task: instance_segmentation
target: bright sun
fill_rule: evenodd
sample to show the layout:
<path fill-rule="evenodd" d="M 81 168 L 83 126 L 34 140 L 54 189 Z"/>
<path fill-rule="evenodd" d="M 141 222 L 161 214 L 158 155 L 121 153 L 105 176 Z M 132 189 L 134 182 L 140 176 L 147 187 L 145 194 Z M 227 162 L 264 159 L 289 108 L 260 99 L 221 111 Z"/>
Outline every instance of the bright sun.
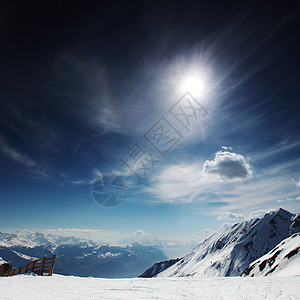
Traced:
<path fill-rule="evenodd" d="M 185 80 L 184 83 L 183 88 L 185 92 L 189 92 L 193 95 L 195 96 L 199 95 L 204 92 L 204 87 L 203 80 L 195 76 L 192 76 Z"/>

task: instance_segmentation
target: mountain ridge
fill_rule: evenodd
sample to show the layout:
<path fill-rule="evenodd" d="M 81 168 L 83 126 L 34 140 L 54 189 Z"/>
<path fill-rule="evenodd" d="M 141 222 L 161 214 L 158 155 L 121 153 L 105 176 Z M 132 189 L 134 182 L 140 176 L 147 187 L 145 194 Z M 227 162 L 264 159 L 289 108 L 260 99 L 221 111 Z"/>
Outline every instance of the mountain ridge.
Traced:
<path fill-rule="evenodd" d="M 0 261 L 9 262 L 16 268 L 26 265 L 26 263 L 41 257 L 56 255 L 57 257 L 55 265 L 54 272 L 63 275 L 89 276 L 110 278 L 135 277 L 142 273 L 146 269 L 158 260 L 163 260 L 167 258 L 163 251 L 155 247 L 136 244 L 120 246 L 114 246 L 107 244 L 99 244 L 91 240 L 72 237 L 64 237 L 36 232 L 34 233 L 28 231 L 16 233 L 6 233 L 0 232 Z"/>
<path fill-rule="evenodd" d="M 156 277 L 178 277 L 193 276 L 197 277 L 206 276 L 239 276 L 248 266 L 252 262 L 268 252 L 284 239 L 295 233 L 300 232 L 300 214 L 293 214 L 281 208 L 277 209 L 279 210 L 268 213 L 261 219 L 257 218 L 238 223 L 220 232 L 216 232 L 197 245 L 193 250 L 179 261 L 170 267 L 157 274 Z"/>

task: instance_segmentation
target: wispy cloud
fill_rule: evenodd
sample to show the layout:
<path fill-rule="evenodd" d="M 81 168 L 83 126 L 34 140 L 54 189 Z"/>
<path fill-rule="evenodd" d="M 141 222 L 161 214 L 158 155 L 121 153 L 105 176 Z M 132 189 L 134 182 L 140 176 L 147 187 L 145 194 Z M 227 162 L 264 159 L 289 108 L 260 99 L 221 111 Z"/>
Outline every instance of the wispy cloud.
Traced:
<path fill-rule="evenodd" d="M 251 157 L 254 160 L 261 160 L 290 150 L 296 148 L 300 146 L 300 142 L 299 139 L 295 138 L 287 137 L 287 138 L 272 146 L 262 151 L 257 152 L 252 154 Z"/>
<path fill-rule="evenodd" d="M 260 218 L 264 217 L 264 215 L 271 212 L 271 211 L 275 211 L 277 209 L 273 208 L 269 208 L 271 209 L 263 209 L 255 210 L 249 213 L 247 217 L 247 219 Z"/>
<path fill-rule="evenodd" d="M 267 213 L 266 208 L 274 208 L 278 207 L 278 202 L 283 207 L 292 211 L 297 210 L 295 204 L 299 203 L 298 198 L 299 194 L 297 188 L 298 180 L 291 181 L 294 170 L 300 163 L 300 159 L 292 159 L 279 164 L 275 164 L 273 167 L 255 168 L 255 173 L 252 172 L 252 168 L 256 161 L 251 159 L 251 166 L 245 159 L 243 155 L 235 153 L 231 151 L 220 151 L 215 154 L 215 159 L 205 161 L 203 165 L 195 163 L 193 164 L 180 164 L 167 166 L 158 174 L 151 179 L 151 185 L 147 190 L 163 202 L 178 204 L 191 203 L 196 203 L 208 205 L 215 201 L 226 204 L 215 207 L 211 213 L 220 217 L 228 221 L 233 221 L 238 215 L 242 221 L 242 216 L 248 218 L 249 211 L 257 210 L 261 213 Z"/>
<path fill-rule="evenodd" d="M 230 227 L 237 223 L 252 219 L 261 218 L 266 214 L 277 210 L 275 208 L 271 209 L 261 209 L 252 211 L 246 215 L 233 212 L 222 212 L 217 218 L 217 220 L 220 220 L 227 221 L 222 224 L 221 223 L 220 229 L 222 230 Z"/>
<path fill-rule="evenodd" d="M 0 134 L 0 149 L 5 156 L 10 159 L 22 164 L 23 165 L 29 167 L 36 167 L 37 165 L 37 163 L 26 155 L 18 151 L 14 148 L 8 145 L 8 144 Z"/>
<path fill-rule="evenodd" d="M 96 181 L 97 177 L 98 176 L 92 177 L 94 178 L 84 179 L 73 179 L 69 176 L 68 176 L 64 173 L 60 173 L 60 176 L 63 178 L 64 182 L 75 185 L 88 185 L 92 184 Z"/>
<path fill-rule="evenodd" d="M 246 217 L 242 214 L 240 214 L 232 212 L 224 212 L 219 216 L 217 218 L 218 220 L 222 220 L 235 221 L 244 220 L 245 218 Z"/>
<path fill-rule="evenodd" d="M 151 234 L 147 233 L 146 233 L 143 231 L 139 229 L 140 230 L 137 230 L 134 234 L 136 237 L 141 236 L 151 236 Z"/>
<path fill-rule="evenodd" d="M 60 177 L 61 176 L 63 180 L 62 184 L 66 183 L 76 185 L 91 185 L 100 180 L 102 180 L 104 185 L 105 185 L 116 177 L 120 178 L 120 179 L 124 185 L 124 186 L 129 187 L 131 184 L 132 179 L 130 173 L 128 172 L 122 172 L 118 170 L 113 170 L 110 172 L 102 172 L 95 168 L 89 178 L 75 178 L 67 175 L 63 172 L 60 173 Z"/>
<path fill-rule="evenodd" d="M 163 201 L 168 202 L 182 203 L 193 202 L 200 199 L 199 195 L 203 194 L 212 193 L 214 194 L 222 191 L 222 185 L 238 183 L 244 181 L 252 177 L 252 171 L 249 164 L 247 163 L 242 155 L 233 152 L 225 151 L 220 151 L 215 154 L 214 160 L 210 161 L 209 160 L 205 161 L 203 165 L 195 163 L 193 164 L 180 164 L 168 166 L 159 174 L 152 178 L 152 186 L 146 189 L 158 197 Z M 208 199 L 203 200 L 208 201 Z"/>
<path fill-rule="evenodd" d="M 116 232 L 107 232 L 101 229 L 78 228 L 77 228 L 58 228 L 54 229 L 41 229 L 37 231 L 42 232 L 46 234 L 51 234 L 68 237 L 71 236 L 82 238 L 89 239 L 100 242 L 114 242 L 120 239 L 120 233 Z"/>
<path fill-rule="evenodd" d="M 44 177 L 48 177 L 48 174 L 45 168 L 43 167 L 37 162 L 25 154 L 13 147 L 9 145 L 3 137 L 4 136 L 0 135 L 0 150 L 5 157 L 18 163 L 26 167 L 30 170 L 31 173 Z"/>
<path fill-rule="evenodd" d="M 69 69 L 73 69 L 73 79 L 75 83 L 80 77 L 80 90 L 72 87 L 61 85 L 60 81 L 53 84 L 50 92 L 55 95 L 67 100 L 68 102 L 59 103 L 58 105 L 63 105 L 68 107 L 68 113 L 77 121 L 93 129 L 97 129 L 101 135 L 105 132 L 122 132 L 123 128 L 121 125 L 122 118 L 117 107 L 117 101 L 109 76 L 105 63 L 97 59 L 86 59 L 79 55 L 77 50 L 66 52 L 57 57 L 52 71 L 57 78 L 62 78 L 69 77 Z M 75 89 L 77 92 L 75 95 Z"/>
<path fill-rule="evenodd" d="M 165 202 L 180 203 L 193 202 L 196 195 L 200 193 L 201 188 L 205 186 L 205 182 L 203 182 L 203 178 L 201 175 L 201 164 L 180 164 L 166 167 L 161 173 L 152 178 L 151 183 L 151 187 L 147 188 L 147 190 L 155 195 Z"/>
<path fill-rule="evenodd" d="M 60 153 L 59 145 L 58 144 L 59 140 L 59 136 L 54 128 L 50 126 L 49 117 L 44 110 L 40 107 L 36 108 L 38 110 L 34 115 L 32 111 L 28 112 L 26 107 L 24 107 L 20 104 L 16 104 L 9 107 L 5 116 L 1 120 L 6 127 L 15 135 L 24 142 L 28 144 L 34 144 L 35 147 L 44 149 L 48 152 Z M 26 105 L 30 106 L 32 104 L 30 102 Z"/>
<path fill-rule="evenodd" d="M 300 196 L 297 196 L 293 197 L 289 197 L 284 200 L 279 200 L 276 202 L 281 203 L 285 203 L 291 201 L 300 201 Z"/>
<path fill-rule="evenodd" d="M 257 174 L 255 178 L 246 183 L 239 184 L 231 187 L 230 191 L 226 190 L 220 191 L 221 195 L 226 198 L 227 205 L 226 208 L 228 210 L 238 211 L 242 211 L 246 212 L 252 209 L 265 209 L 266 205 L 268 207 L 277 206 L 276 203 L 287 198 L 294 194 L 292 190 L 292 185 L 289 178 L 281 175 L 280 173 L 275 175 L 271 169 L 269 175 L 267 171 L 259 175 Z M 226 197 L 226 193 L 230 193 L 228 197 Z"/>
<path fill-rule="evenodd" d="M 292 179 L 292 181 L 296 186 L 300 188 L 300 178 L 299 176 L 298 180 Z"/>

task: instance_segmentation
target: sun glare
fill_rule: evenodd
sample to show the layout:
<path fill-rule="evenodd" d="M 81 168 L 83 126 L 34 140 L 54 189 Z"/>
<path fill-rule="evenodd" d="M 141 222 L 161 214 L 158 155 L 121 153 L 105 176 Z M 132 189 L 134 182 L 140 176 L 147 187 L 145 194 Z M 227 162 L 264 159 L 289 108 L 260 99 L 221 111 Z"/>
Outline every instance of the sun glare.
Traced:
<path fill-rule="evenodd" d="M 202 94 L 204 90 L 204 84 L 202 79 L 201 81 L 201 78 L 194 76 L 192 76 L 185 80 L 184 83 L 183 88 L 185 92 L 188 92 L 195 96 Z"/>

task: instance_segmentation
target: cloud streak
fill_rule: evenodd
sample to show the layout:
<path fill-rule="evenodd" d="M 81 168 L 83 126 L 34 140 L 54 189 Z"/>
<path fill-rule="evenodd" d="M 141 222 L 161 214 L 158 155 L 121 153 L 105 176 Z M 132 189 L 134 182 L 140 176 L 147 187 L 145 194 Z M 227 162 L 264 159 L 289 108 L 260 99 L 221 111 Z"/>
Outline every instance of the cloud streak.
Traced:
<path fill-rule="evenodd" d="M 30 167 L 36 167 L 37 165 L 37 163 L 33 160 L 28 157 L 24 154 L 18 151 L 12 147 L 8 145 L 8 144 L 0 134 L 0 149 L 3 154 L 8 158 L 25 166 Z"/>
<path fill-rule="evenodd" d="M 5 157 L 22 165 L 26 167 L 30 170 L 30 172 L 41 177 L 49 177 L 48 173 L 45 167 L 43 167 L 37 162 L 25 154 L 19 151 L 13 147 L 9 145 L 3 137 L 4 136 L 0 135 L 0 151 Z"/>
<path fill-rule="evenodd" d="M 240 214 L 232 212 L 224 212 L 219 216 L 216 218 L 219 220 L 223 220 L 234 221 L 238 221 L 246 219 L 244 218 L 246 217 L 242 214 Z"/>

